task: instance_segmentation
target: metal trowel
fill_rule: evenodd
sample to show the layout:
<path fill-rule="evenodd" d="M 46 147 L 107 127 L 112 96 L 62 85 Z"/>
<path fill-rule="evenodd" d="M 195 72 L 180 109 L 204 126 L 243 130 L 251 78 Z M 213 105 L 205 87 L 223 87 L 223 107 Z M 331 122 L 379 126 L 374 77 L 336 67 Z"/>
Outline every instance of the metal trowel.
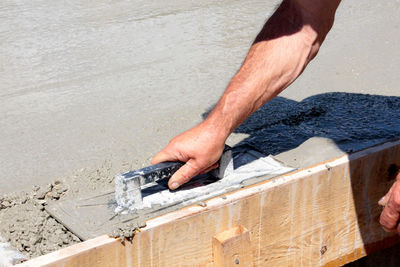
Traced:
<path fill-rule="evenodd" d="M 48 203 L 44 209 L 76 235 L 83 240 L 96 237 L 126 224 L 137 225 L 149 219 L 162 215 L 180 208 L 206 200 L 237 189 L 245 185 L 251 185 L 261 180 L 265 180 L 293 170 L 293 168 L 286 167 L 271 157 L 266 157 L 254 148 L 247 145 L 240 145 L 233 148 L 226 147 L 219 162 L 219 168 L 209 173 L 197 176 L 174 192 L 167 189 L 167 181 L 183 163 L 176 163 L 166 162 L 115 176 L 117 191 L 96 192 L 92 195 L 84 195 L 80 198 L 71 197 L 56 202 Z"/>
<path fill-rule="evenodd" d="M 186 163 L 183 162 L 164 162 L 118 175 L 115 178 L 115 198 L 118 206 L 116 211 L 125 210 L 132 210 L 141 207 L 143 202 L 142 193 L 142 189 L 151 184 L 163 179 L 168 179 L 181 167 Z M 211 175 L 217 178 L 221 179 L 230 172 L 233 171 L 233 166 L 230 164 L 232 157 L 231 147 L 225 145 L 223 153 L 219 161 L 219 167 L 210 172 Z"/>

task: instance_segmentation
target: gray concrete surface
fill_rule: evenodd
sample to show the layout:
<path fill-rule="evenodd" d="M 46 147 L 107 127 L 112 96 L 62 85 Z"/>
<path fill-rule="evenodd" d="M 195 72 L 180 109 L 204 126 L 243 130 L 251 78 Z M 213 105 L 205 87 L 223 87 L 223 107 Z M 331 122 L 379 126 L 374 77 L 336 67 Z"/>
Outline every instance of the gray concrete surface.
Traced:
<path fill-rule="evenodd" d="M 200 121 L 203 113 L 215 103 L 243 59 L 251 42 L 278 1 L 204 1 L 197 3 L 182 0 L 171 3 L 162 1 L 111 1 L 103 4 L 83 1 L 10 1 L 0 2 L 0 193 L 29 189 L 35 184 L 43 184 L 65 176 L 80 168 L 101 166 L 105 161 L 111 162 L 116 172 L 148 165 L 151 157 L 168 142 L 171 137 Z M 280 96 L 299 101 L 309 96 L 334 91 L 399 96 L 400 50 L 400 0 L 382 1 L 366 0 L 361 2 L 344 1 L 339 8 L 335 25 L 317 57 L 299 79 Z M 237 142 L 247 135 L 242 133 L 233 135 L 229 143 Z"/>

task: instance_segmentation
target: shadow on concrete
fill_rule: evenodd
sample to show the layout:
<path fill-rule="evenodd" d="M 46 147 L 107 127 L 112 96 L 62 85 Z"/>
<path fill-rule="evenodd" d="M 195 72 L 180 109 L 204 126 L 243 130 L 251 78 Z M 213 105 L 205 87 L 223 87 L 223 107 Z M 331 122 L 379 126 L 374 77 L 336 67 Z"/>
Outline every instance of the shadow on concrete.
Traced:
<path fill-rule="evenodd" d="M 316 137 L 326 138 L 332 141 L 337 148 L 346 153 L 357 151 L 387 141 L 395 139 L 400 137 L 400 97 L 346 93 L 326 93 L 309 97 L 299 102 L 280 97 L 275 98 L 263 106 L 234 131 L 249 136 L 236 145 L 251 145 L 266 155 L 277 155 L 294 149 L 311 138 Z M 373 213 L 365 203 L 365 199 L 359 191 L 355 176 L 361 173 L 356 166 L 350 166 L 353 195 L 358 217 L 363 219 L 358 222 L 363 240 L 367 241 L 370 236 L 368 224 L 369 220 L 378 220 L 377 216 L 368 216 Z M 386 266 L 386 263 L 393 265 L 400 266 L 400 253 L 395 257 L 381 257 L 380 266 Z M 391 172 L 396 171 L 396 166 L 389 162 L 384 162 L 383 172 L 389 177 Z M 375 194 L 368 200 L 377 203 L 379 194 Z M 205 119 L 212 108 L 202 115 Z M 364 266 L 361 261 L 357 266 Z M 314 150 L 321 149 L 315 146 Z M 376 204 L 375 209 L 379 209 Z"/>
<path fill-rule="evenodd" d="M 400 136 L 400 97 L 344 93 L 327 93 L 309 97 L 300 102 L 281 97 L 277 97 L 270 101 L 253 114 L 241 125 L 234 132 L 250 135 L 237 145 L 247 144 L 255 147 L 266 155 L 275 155 L 293 149 L 313 137 L 322 137 L 331 139 L 343 152 L 353 152 Z M 212 108 L 203 114 L 203 118 L 207 117 Z"/>

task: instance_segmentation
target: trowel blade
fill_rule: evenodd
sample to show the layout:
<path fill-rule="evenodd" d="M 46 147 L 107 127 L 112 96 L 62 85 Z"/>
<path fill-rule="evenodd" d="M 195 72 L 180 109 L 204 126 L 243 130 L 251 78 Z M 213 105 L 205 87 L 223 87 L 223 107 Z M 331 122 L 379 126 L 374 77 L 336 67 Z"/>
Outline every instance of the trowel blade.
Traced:
<path fill-rule="evenodd" d="M 133 210 L 139 208 L 142 204 L 142 195 L 141 191 L 142 187 L 148 184 L 156 182 L 162 179 L 169 179 L 178 169 L 184 165 L 184 162 L 164 162 L 153 165 L 140 169 L 115 176 L 115 196 L 118 206 L 118 210 L 124 210 L 128 209 Z M 219 161 L 219 167 L 211 172 L 210 174 L 221 179 L 229 170 L 229 164 L 232 159 L 231 147 L 226 145 Z"/>

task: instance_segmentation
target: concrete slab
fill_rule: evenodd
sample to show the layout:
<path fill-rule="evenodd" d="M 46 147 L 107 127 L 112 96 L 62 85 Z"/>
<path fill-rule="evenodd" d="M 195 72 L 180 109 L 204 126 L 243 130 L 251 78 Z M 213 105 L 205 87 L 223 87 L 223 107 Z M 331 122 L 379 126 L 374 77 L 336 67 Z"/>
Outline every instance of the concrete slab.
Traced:
<path fill-rule="evenodd" d="M 35 184 L 45 184 L 59 177 L 63 177 L 80 168 L 100 166 L 106 161 L 111 163 L 116 173 L 149 165 L 149 159 L 175 135 L 201 121 L 202 115 L 215 103 L 243 59 L 254 37 L 279 1 L 204 1 L 197 3 L 182 0 L 172 3 L 160 1 L 123 1 L 103 3 L 52 1 L 44 0 L 39 2 L 25 1 L 1 1 L 0 6 L 0 161 L 0 193 L 29 189 Z M 309 96 L 334 91 L 369 93 L 390 96 L 399 96 L 398 75 L 400 71 L 400 36 L 399 19 L 400 3 L 394 0 L 380 2 L 368 0 L 360 4 L 344 0 L 338 11 L 336 23 L 316 59 L 299 79 L 281 95 L 284 99 L 299 101 Z M 247 137 L 245 133 L 233 134 L 228 144 L 234 144 Z"/>

